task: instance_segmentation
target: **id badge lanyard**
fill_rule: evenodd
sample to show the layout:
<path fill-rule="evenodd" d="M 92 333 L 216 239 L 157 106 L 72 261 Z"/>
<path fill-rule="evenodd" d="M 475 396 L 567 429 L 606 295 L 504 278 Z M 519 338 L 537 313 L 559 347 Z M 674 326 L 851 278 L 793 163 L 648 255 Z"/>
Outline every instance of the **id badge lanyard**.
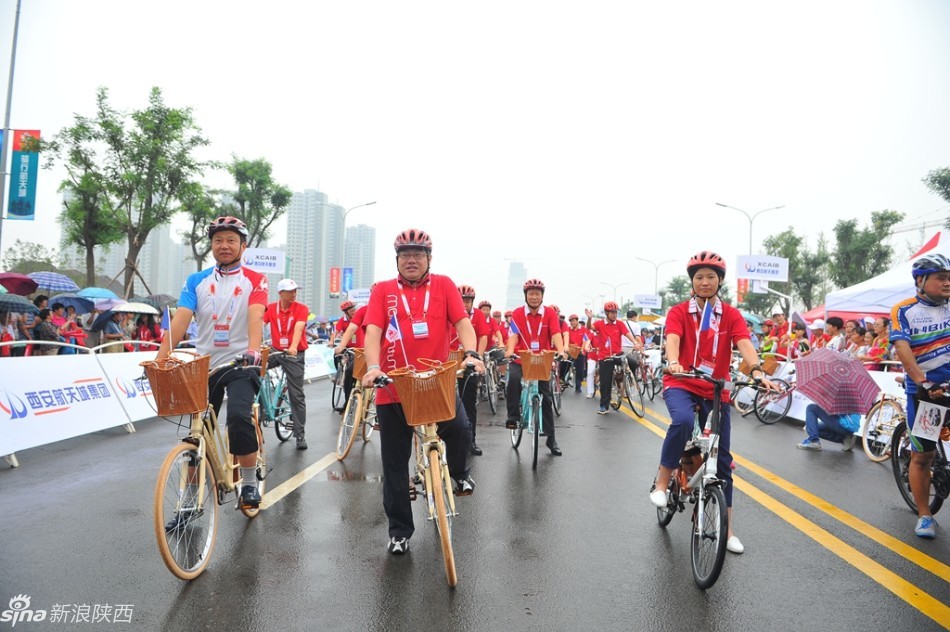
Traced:
<path fill-rule="evenodd" d="M 427 282 L 421 321 L 413 316 L 408 301 L 404 293 L 402 284 L 397 282 L 400 294 L 404 308 L 410 320 L 414 339 L 424 339 L 428 337 L 428 330 L 427 315 L 430 299 L 430 294 L 431 284 Z"/>
<path fill-rule="evenodd" d="M 538 313 L 540 317 L 538 324 L 537 331 L 529 338 L 528 345 L 529 349 L 533 352 L 540 352 L 540 336 L 544 318 L 544 308 L 543 304 L 540 308 Z M 529 334 L 532 334 L 530 327 L 530 323 L 528 319 L 528 308 L 524 306 L 525 326 Z"/>
<path fill-rule="evenodd" d="M 226 320 L 223 324 L 219 322 L 219 315 L 216 292 L 217 288 L 216 284 L 212 283 L 210 287 L 210 295 L 212 307 L 213 341 L 214 346 L 229 346 L 230 324 L 233 318 L 235 305 L 239 291 L 239 286 L 235 285 L 231 301 Z"/>
<path fill-rule="evenodd" d="M 278 333 L 278 338 L 281 345 L 286 348 L 289 346 L 290 340 L 289 334 L 293 331 L 294 318 L 292 314 L 288 316 L 287 327 L 288 328 L 286 334 L 283 330 L 280 324 L 280 310 L 278 305 L 275 322 Z"/>
<path fill-rule="evenodd" d="M 720 306 L 718 300 L 712 307 L 712 313 L 710 319 L 710 329 L 714 332 L 713 341 L 709 371 L 711 376 L 711 370 L 715 365 L 718 349 L 720 330 L 720 314 L 716 314 L 716 308 Z M 694 297 L 693 304 L 697 307 L 695 312 L 697 324 L 696 335 L 696 345 L 694 353 L 693 367 L 702 370 L 702 367 L 697 365 L 700 363 L 699 352 L 701 342 L 702 328 L 702 316 Z"/>

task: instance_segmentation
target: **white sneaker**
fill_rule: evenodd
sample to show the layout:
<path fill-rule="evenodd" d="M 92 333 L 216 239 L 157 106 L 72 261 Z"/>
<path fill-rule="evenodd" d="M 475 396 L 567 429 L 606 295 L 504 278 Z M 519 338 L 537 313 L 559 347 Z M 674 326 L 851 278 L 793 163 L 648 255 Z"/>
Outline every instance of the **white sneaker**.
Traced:
<path fill-rule="evenodd" d="M 727 550 L 735 554 L 742 554 L 744 551 L 744 546 L 739 539 L 735 536 L 730 536 L 727 541 Z"/>
<path fill-rule="evenodd" d="M 853 434 L 849 434 L 842 442 L 842 451 L 852 451 L 856 441 L 857 437 Z"/>
<path fill-rule="evenodd" d="M 656 490 L 651 492 L 649 496 L 652 504 L 659 508 L 664 508 L 668 506 L 667 493 L 665 490 Z"/>
<path fill-rule="evenodd" d="M 593 393 L 588 393 L 586 396 L 587 399 L 589 399 L 593 398 Z"/>

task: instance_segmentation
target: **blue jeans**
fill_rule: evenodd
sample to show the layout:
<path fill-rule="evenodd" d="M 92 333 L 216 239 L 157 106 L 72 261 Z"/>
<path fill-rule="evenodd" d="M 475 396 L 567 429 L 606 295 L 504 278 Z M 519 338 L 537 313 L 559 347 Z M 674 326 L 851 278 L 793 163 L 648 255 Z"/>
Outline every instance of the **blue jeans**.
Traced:
<path fill-rule="evenodd" d="M 686 444 L 692 435 L 695 422 L 695 406 L 700 406 L 700 419 L 705 420 L 712 407 L 712 402 L 681 388 L 673 388 L 665 389 L 664 399 L 671 418 L 671 423 L 663 443 L 660 462 L 662 466 L 673 469 L 679 467 L 680 459 Z M 730 450 L 731 429 L 729 404 L 721 404 L 720 413 L 720 428 L 719 449 L 717 461 L 717 477 L 723 481 L 723 489 L 727 502 L 727 507 L 732 507 L 733 501 L 732 468 L 732 458 Z"/>
<path fill-rule="evenodd" d="M 818 441 L 819 438 L 838 443 L 842 443 L 847 436 L 853 434 L 842 427 L 839 422 L 840 416 L 829 413 L 816 404 L 809 404 L 806 409 L 806 431 L 810 442 Z"/>

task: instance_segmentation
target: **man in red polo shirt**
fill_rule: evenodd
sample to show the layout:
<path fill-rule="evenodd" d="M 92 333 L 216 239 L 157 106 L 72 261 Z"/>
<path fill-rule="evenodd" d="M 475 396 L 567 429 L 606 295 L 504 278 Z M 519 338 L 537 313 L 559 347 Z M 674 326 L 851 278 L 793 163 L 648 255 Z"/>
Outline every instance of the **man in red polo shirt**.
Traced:
<path fill-rule="evenodd" d="M 369 388 L 377 378 L 394 369 L 409 366 L 424 369 L 419 359 L 447 361 L 453 331 L 457 333 L 466 363 L 471 363 L 479 374 L 485 370 L 476 349 L 477 341 L 472 322 L 465 310 L 458 290 L 450 278 L 430 273 L 432 241 L 426 232 L 416 229 L 408 229 L 397 236 L 394 244 L 398 276 L 391 280 L 379 282 L 372 292 L 366 312 L 364 350 L 368 368 L 362 383 Z M 408 463 L 412 452 L 413 428 L 407 425 L 397 391 L 390 386 L 376 391 L 377 417 L 380 429 L 380 447 L 383 469 L 383 504 L 388 520 L 390 553 L 400 555 L 408 552 L 408 541 L 414 531 L 409 485 Z M 471 444 L 471 432 L 465 408 L 456 405 L 456 418 L 439 424 L 439 434 L 445 443 L 449 473 L 455 481 L 456 496 L 470 495 L 474 489 L 474 482 L 468 473 L 467 458 Z"/>
<path fill-rule="evenodd" d="M 641 348 L 642 344 L 634 338 L 627 326 L 617 319 L 619 307 L 615 302 L 609 301 L 604 304 L 605 319 L 596 321 L 592 320 L 593 312 L 589 309 L 585 310 L 591 321 L 591 330 L 596 332 L 599 336 L 600 344 L 600 369 L 599 373 L 600 399 L 598 414 L 608 414 L 613 382 L 614 366 L 615 360 L 612 356 L 623 353 L 622 341 L 625 337 L 635 348 Z"/>
<path fill-rule="evenodd" d="M 362 336 L 360 329 L 351 330 L 351 337 L 344 341 L 344 337 L 355 315 L 356 305 L 351 301 L 347 300 L 340 304 L 340 309 L 344 316 L 335 321 L 335 335 L 334 362 L 338 372 L 340 367 L 342 354 L 345 348 L 359 348 Z M 354 383 L 352 372 L 354 363 L 350 362 L 347 367 L 344 377 L 343 387 L 344 391 L 342 402 L 343 408 L 336 408 L 337 412 L 342 414 Z"/>
<path fill-rule="evenodd" d="M 554 348 L 559 356 L 563 356 L 564 350 L 563 340 L 557 314 L 552 308 L 545 309 L 542 304 L 545 288 L 544 283 L 537 279 L 529 279 L 523 286 L 526 305 L 512 311 L 512 317 L 509 324 L 510 332 L 506 348 L 506 356 L 512 360 L 509 365 L 506 392 L 507 415 L 506 428 L 513 429 L 520 423 L 521 417 L 520 405 L 522 389 L 522 366 L 515 353 L 528 350 L 537 353 Z M 561 457 L 562 453 L 555 439 L 554 413 L 549 380 L 538 381 L 538 390 L 542 397 L 542 424 L 547 435 L 547 446 L 553 455 Z"/>
<path fill-rule="evenodd" d="M 305 438 L 306 404 L 303 388 L 305 365 L 305 350 L 309 347 L 304 332 L 309 315 L 309 307 L 296 301 L 298 286 L 294 280 L 286 278 L 279 281 L 277 287 L 279 300 L 268 305 L 264 314 L 264 323 L 270 325 L 271 346 L 274 350 L 284 352 L 281 356 L 269 358 L 268 369 L 280 364 L 286 378 L 297 450 L 307 450 L 307 443 Z"/>
<path fill-rule="evenodd" d="M 579 325 L 579 316 L 576 314 L 571 314 L 568 319 L 569 324 L 568 339 L 569 344 L 575 345 L 581 348 L 581 351 L 573 362 L 575 370 L 575 393 L 580 393 L 582 389 L 582 382 L 587 371 L 587 357 L 584 350 L 585 341 L 589 339 L 587 327 Z"/>
<path fill-rule="evenodd" d="M 464 375 L 458 378 L 458 387 L 462 403 L 468 417 L 472 435 L 470 454 L 480 456 L 483 452 L 476 442 L 477 410 L 477 402 L 479 382 L 477 375 Z M 471 286 L 462 285 L 457 288 L 461 296 L 464 308 L 472 322 L 477 341 L 476 350 L 481 358 L 488 346 L 488 339 L 491 329 L 483 313 L 474 309 L 475 290 Z M 462 349 L 461 341 L 456 332 L 454 339 L 451 344 L 451 350 L 457 351 Z"/>

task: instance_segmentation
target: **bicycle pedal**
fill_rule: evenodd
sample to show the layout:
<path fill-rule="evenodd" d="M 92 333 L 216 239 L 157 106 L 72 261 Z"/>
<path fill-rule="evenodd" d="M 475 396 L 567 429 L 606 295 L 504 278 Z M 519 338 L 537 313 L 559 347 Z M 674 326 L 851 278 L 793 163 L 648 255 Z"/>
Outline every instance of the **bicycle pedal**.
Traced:
<path fill-rule="evenodd" d="M 418 496 L 417 490 L 415 486 L 411 484 L 410 483 L 409 495 L 410 501 L 414 501 L 417 500 Z"/>

